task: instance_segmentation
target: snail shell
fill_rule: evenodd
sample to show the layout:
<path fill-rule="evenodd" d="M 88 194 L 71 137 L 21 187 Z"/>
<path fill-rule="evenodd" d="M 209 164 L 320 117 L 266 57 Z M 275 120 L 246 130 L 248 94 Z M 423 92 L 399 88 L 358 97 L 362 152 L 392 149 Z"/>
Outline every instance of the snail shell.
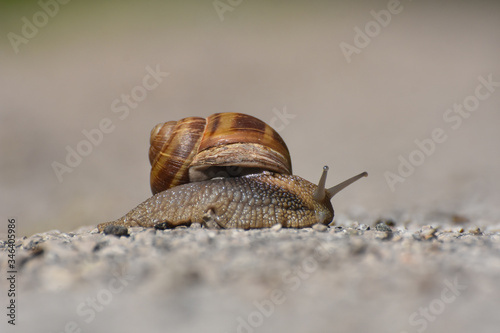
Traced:
<path fill-rule="evenodd" d="M 172 121 L 156 125 L 151 132 L 149 158 L 152 167 L 150 178 L 151 189 L 154 194 L 179 185 L 218 177 L 239 176 L 267 171 L 283 174 L 292 174 L 292 167 L 289 151 L 284 141 L 278 133 L 263 121 L 249 115 L 238 113 L 217 113 L 206 118 L 188 117 L 176 122 Z"/>

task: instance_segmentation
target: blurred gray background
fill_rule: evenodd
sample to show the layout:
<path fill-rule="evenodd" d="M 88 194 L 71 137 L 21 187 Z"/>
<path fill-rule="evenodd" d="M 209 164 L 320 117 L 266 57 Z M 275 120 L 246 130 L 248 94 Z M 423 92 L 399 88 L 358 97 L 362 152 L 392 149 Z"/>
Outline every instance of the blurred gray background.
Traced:
<path fill-rule="evenodd" d="M 442 118 L 447 109 L 473 95 L 481 76 L 500 83 L 500 3 L 496 1 L 415 1 L 403 0 L 385 27 L 376 24 L 372 11 L 388 10 L 388 1 L 341 2 L 334 1 L 232 1 L 233 6 L 222 0 L 228 10 L 219 14 L 211 1 L 84 1 L 73 1 L 52 9 L 53 18 L 47 15 L 36 1 L 2 2 L 0 13 L 0 171 L 0 207 L 3 218 L 17 217 L 19 237 L 51 229 L 67 231 L 120 217 L 150 195 L 148 151 L 149 131 L 157 122 L 230 111 L 250 114 L 277 125 L 292 154 L 294 173 L 316 183 L 323 165 L 329 164 L 331 171 L 328 182 L 331 186 L 363 170 L 370 175 L 333 199 L 336 214 L 368 219 L 390 216 L 419 222 L 419 216 L 459 214 L 481 226 L 500 224 L 499 192 L 500 88 L 491 93 L 455 130 Z M 384 173 L 398 173 L 399 155 L 407 159 L 417 148 L 414 141 L 428 139 L 435 128 L 442 128 L 448 138 L 391 192 Z M 67 146 L 75 149 L 85 137 L 82 131 L 95 129 L 107 117 L 114 128 L 59 182 L 52 163 L 66 164 Z M 114 112 L 113 101 L 142 87 L 148 66 L 170 74 L 127 114 Z M 358 28 L 364 31 L 367 24 L 372 30 L 369 44 L 347 58 L 340 47 L 343 42 L 354 46 Z M 21 38 L 26 21 L 39 23 L 38 32 L 24 28 L 31 37 L 14 46 L 13 33 Z M 294 116 L 288 123 L 273 119 L 283 110 Z"/>

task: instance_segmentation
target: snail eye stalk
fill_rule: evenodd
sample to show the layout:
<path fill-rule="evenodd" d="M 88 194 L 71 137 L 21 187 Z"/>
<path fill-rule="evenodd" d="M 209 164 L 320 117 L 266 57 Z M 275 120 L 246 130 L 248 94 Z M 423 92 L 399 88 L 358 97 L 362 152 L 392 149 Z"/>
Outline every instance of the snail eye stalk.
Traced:
<path fill-rule="evenodd" d="M 313 195 L 315 200 L 320 201 L 324 200 L 325 196 L 326 196 L 330 199 L 336 194 L 354 182 L 358 180 L 363 177 L 368 177 L 368 172 L 363 172 L 353 177 L 352 177 L 337 185 L 325 190 L 326 179 L 329 168 L 328 166 L 323 166 L 323 172 L 319 181 L 318 186 Z"/>

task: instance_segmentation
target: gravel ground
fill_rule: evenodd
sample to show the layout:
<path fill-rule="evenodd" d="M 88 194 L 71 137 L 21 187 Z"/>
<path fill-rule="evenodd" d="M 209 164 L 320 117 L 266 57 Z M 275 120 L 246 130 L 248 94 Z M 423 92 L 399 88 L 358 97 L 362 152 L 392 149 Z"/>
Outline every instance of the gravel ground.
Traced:
<path fill-rule="evenodd" d="M 17 283 L 17 310 L 16 327 L 11 331 L 36 332 L 136 332 L 140 330 L 151 332 L 336 332 L 498 332 L 500 287 L 500 229 L 492 227 L 482 230 L 468 223 L 436 227 L 430 226 L 414 227 L 412 223 L 387 220 L 369 225 L 346 219 L 335 226 L 294 230 L 275 227 L 261 230 L 209 230 L 196 225 L 169 230 L 131 228 L 129 236 L 102 235 L 94 226 L 84 227 L 72 232 L 51 231 L 16 240 Z M 0 260 L 2 271 L 7 272 L 7 256 L 1 255 Z M 2 279 L 0 285 L 4 293 L 8 288 L 7 279 Z M 6 250 L 6 242 L 0 242 L 0 249 Z M 8 326 L 4 318 L 2 327 Z"/>

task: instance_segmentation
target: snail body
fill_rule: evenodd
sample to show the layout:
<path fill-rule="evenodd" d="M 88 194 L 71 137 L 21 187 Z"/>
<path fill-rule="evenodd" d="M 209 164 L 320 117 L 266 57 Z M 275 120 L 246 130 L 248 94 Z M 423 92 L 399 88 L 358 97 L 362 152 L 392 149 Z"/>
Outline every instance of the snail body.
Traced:
<path fill-rule="evenodd" d="M 318 186 L 298 176 L 291 175 L 291 164 L 286 146 L 279 135 L 258 119 L 247 115 L 226 113 L 210 116 L 218 120 L 214 124 L 208 125 L 197 118 L 186 118 L 177 123 L 171 122 L 158 125 L 152 131 L 150 158 L 152 164 L 151 185 L 154 195 L 140 204 L 118 220 L 99 224 L 98 229 L 102 232 L 109 226 L 169 228 L 198 222 L 208 228 L 240 228 L 245 229 L 266 228 L 280 223 L 283 227 L 298 228 L 308 227 L 318 223 L 327 225 L 333 220 L 334 212 L 330 199 L 338 192 L 360 178 L 368 175 L 365 171 L 329 189 L 325 188 L 328 167 L 324 166 Z M 209 133 L 217 133 L 217 125 L 223 127 L 222 132 L 237 134 L 243 130 L 230 130 L 233 126 L 237 128 L 246 122 L 235 118 L 248 117 L 251 130 L 246 131 L 254 142 L 249 142 L 248 138 L 225 140 L 220 136 L 205 148 L 201 139 Z M 196 133 L 194 139 L 172 138 L 173 134 L 186 133 L 185 123 L 194 122 L 201 132 Z M 181 151 L 186 151 L 188 163 L 183 164 L 178 161 L 171 162 L 172 156 Z M 165 181 L 161 178 L 161 170 L 166 170 L 171 178 Z M 237 171 L 227 177 L 227 169 L 235 166 Z M 212 178 L 207 180 L 193 181 L 188 178 L 193 175 L 199 179 Z M 259 146 L 270 138 L 274 140 L 263 148 Z M 197 160 L 198 154 L 205 163 L 201 168 Z M 168 164 L 167 168 L 157 165 L 162 160 Z M 224 120 L 229 120 L 231 126 L 219 124 Z M 228 163 L 220 162 L 221 157 L 229 159 Z M 160 148 L 153 148 L 154 142 L 159 142 Z M 233 148 L 237 152 L 236 156 L 230 156 Z M 258 163 L 261 157 L 264 161 L 264 166 Z M 157 140 L 158 133 L 164 137 Z M 218 177 L 223 169 L 223 177 Z M 271 171 L 266 167 L 272 164 Z"/>
<path fill-rule="evenodd" d="M 103 231 L 109 225 L 115 225 L 129 227 L 139 226 L 163 229 L 194 223 L 199 223 L 209 228 L 238 228 L 247 229 L 271 227 L 276 224 L 280 224 L 284 227 L 299 228 L 308 227 L 318 223 L 327 225 L 333 220 L 334 212 L 330 199 L 338 192 L 359 178 L 367 176 L 366 172 L 357 175 L 336 186 L 329 189 L 324 188 L 328 167 L 325 167 L 319 185 L 317 186 L 298 176 L 265 172 L 258 174 L 229 178 L 220 178 L 204 181 L 184 184 L 156 194 L 142 203 L 118 220 L 100 224 L 99 231 Z"/>
<path fill-rule="evenodd" d="M 188 225 L 196 222 L 211 228 L 238 228 L 247 229 L 271 227 L 279 222 L 283 227 L 305 227 L 319 222 L 319 216 L 322 215 L 324 222 L 331 222 L 333 215 L 333 209 L 329 200 L 322 204 L 312 199 L 312 193 L 315 189 L 315 185 L 299 177 L 266 172 L 259 174 L 228 178 L 220 178 L 181 185 L 157 194 L 142 203 L 114 224 L 126 226 L 159 227 L 175 227 L 181 225 Z M 101 225 L 99 229 L 103 229 L 106 225 Z"/>

